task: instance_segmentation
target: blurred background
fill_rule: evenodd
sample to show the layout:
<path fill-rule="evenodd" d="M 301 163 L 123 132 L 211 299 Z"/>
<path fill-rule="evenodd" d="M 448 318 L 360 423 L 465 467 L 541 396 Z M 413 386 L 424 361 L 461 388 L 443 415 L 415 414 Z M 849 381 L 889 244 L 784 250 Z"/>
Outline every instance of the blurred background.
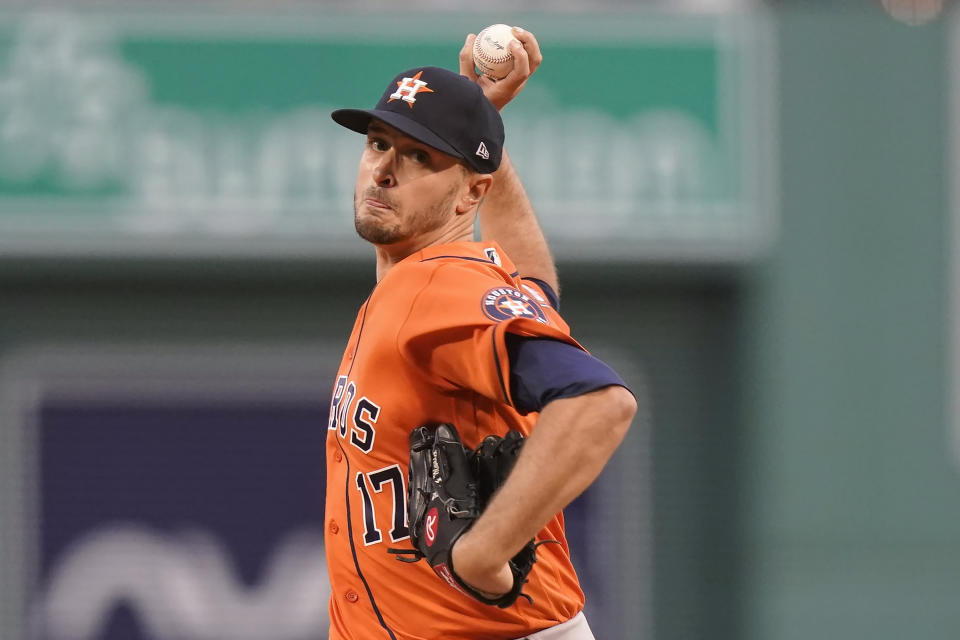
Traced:
<path fill-rule="evenodd" d="M 555 250 L 563 287 L 563 311 L 579 341 L 620 370 L 642 401 L 635 427 L 602 476 L 567 512 L 571 541 L 596 637 L 669 640 L 950 639 L 960 637 L 960 407 L 954 373 L 960 354 L 960 303 L 957 147 L 960 142 L 960 16 L 940 0 L 584 2 L 415 2 L 5 3 L 0 13 L 0 636 L 12 640 L 312 640 L 326 637 L 328 588 L 323 550 L 324 439 L 331 384 L 357 309 L 375 283 L 373 254 L 351 229 L 351 196 L 362 140 L 329 120 L 333 107 L 372 105 L 395 72 L 424 63 L 455 68 L 464 36 L 496 21 L 521 25 L 537 34 L 546 62 L 506 112 L 507 144 Z"/>

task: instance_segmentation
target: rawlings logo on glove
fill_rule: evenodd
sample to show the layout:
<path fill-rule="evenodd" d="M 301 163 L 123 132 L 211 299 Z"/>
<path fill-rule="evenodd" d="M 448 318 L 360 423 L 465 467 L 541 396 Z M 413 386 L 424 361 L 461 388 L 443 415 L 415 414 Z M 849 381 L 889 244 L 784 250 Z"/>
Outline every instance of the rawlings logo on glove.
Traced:
<path fill-rule="evenodd" d="M 436 538 L 437 529 L 439 518 L 436 507 L 434 508 L 426 515 L 425 528 L 425 538 L 427 546 L 432 546 Z"/>

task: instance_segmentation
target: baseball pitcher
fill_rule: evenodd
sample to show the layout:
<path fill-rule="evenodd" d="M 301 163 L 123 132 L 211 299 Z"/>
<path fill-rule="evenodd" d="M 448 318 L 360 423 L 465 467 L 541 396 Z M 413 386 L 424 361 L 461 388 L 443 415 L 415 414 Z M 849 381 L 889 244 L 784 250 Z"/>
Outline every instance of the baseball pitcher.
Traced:
<path fill-rule="evenodd" d="M 594 638 L 582 613 L 584 602 L 565 537 L 562 509 L 594 481 L 626 433 L 636 409 L 635 399 L 618 375 L 577 343 L 559 312 L 559 287 L 553 261 L 527 196 L 504 149 L 504 130 L 499 111 L 518 94 L 543 59 L 533 34 L 514 29 L 513 70 L 498 82 L 476 74 L 471 55 L 475 36 L 469 36 L 460 55 L 460 74 L 429 65 L 403 71 L 389 82 L 373 109 L 339 109 L 331 117 L 338 123 L 365 136 L 353 201 L 356 231 L 375 250 L 377 283 L 357 314 L 333 388 L 327 438 L 326 550 L 331 582 L 331 640 L 465 640 L 518 639 L 589 640 Z M 477 218 L 482 240 L 473 241 Z"/>

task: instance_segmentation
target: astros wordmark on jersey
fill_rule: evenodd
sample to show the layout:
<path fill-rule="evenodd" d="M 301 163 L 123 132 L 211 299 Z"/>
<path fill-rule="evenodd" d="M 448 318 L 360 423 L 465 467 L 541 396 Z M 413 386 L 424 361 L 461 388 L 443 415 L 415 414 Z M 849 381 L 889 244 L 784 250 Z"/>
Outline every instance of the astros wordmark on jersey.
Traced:
<path fill-rule="evenodd" d="M 494 243 L 461 242 L 430 247 L 394 265 L 361 307 L 338 372 L 331 401 L 327 448 L 326 548 L 332 591 L 330 604 L 331 640 L 392 638 L 396 640 L 517 638 L 569 619 L 582 609 L 584 601 L 569 555 L 559 513 L 537 537 L 562 542 L 539 546 L 538 559 L 525 590 L 534 602 L 521 599 L 507 610 L 485 605 L 448 586 L 426 563 L 399 563 L 386 549 L 407 544 L 406 483 L 410 431 L 421 424 L 448 422 L 456 425 L 467 447 L 476 447 L 484 436 L 516 429 L 528 436 L 538 414 L 521 415 L 511 406 L 509 366 L 504 333 L 553 338 L 576 345 L 566 324 L 532 281 L 520 281 L 514 267 Z"/>

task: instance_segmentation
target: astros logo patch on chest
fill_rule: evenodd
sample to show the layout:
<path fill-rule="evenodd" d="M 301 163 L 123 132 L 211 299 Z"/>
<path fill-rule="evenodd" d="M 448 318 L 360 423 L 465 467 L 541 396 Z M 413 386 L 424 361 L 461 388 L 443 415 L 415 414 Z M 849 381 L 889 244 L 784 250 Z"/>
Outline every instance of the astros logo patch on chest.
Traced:
<path fill-rule="evenodd" d="M 543 324 L 547 324 L 547 320 L 540 306 L 528 296 L 518 290 L 511 287 L 498 287 L 488 291 L 483 295 L 482 305 L 483 311 L 486 316 L 498 322 L 514 318 L 526 318 L 534 320 Z"/>

